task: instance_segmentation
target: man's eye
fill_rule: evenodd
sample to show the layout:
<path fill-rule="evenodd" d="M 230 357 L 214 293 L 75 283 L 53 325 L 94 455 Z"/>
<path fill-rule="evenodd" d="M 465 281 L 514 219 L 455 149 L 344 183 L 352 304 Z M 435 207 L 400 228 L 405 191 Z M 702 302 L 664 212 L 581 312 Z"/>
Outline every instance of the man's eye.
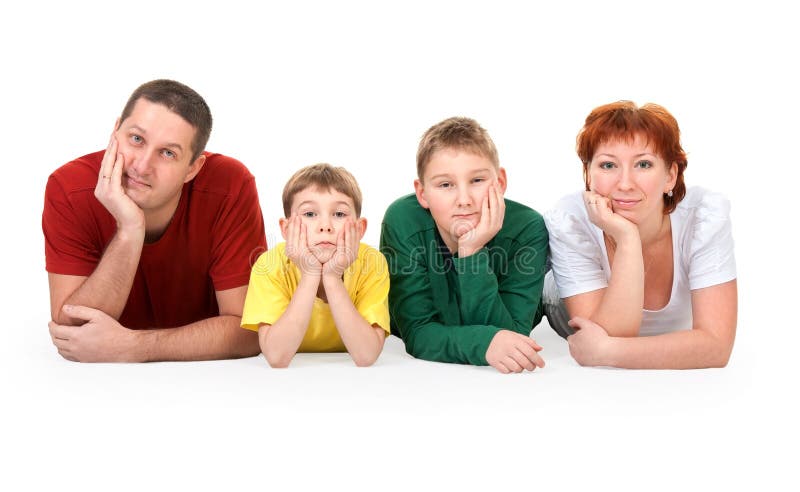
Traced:
<path fill-rule="evenodd" d="M 164 150 L 163 153 L 164 156 L 168 158 L 173 159 L 176 157 L 176 154 L 173 152 L 169 150 Z"/>

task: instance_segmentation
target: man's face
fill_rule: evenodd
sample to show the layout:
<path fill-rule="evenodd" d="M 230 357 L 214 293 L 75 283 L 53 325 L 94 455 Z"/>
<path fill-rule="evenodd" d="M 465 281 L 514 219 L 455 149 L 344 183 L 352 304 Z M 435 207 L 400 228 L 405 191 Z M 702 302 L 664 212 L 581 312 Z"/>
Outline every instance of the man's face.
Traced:
<path fill-rule="evenodd" d="M 423 179 L 415 181 L 415 188 L 418 200 L 421 206 L 429 210 L 445 243 L 452 251 L 461 236 L 474 228 L 480 221 L 483 201 L 488 197 L 489 187 L 494 183 L 503 193 L 506 187 L 505 172 L 502 168 L 497 169 L 490 160 L 479 155 L 456 149 L 444 149 L 434 153 L 425 169 Z"/>
<path fill-rule="evenodd" d="M 202 166 L 205 159 L 202 155 L 192 162 L 193 152 L 191 146 L 196 130 L 181 117 L 163 105 L 140 98 L 136 103 L 131 113 L 120 125 L 115 134 L 119 145 L 118 150 L 124 157 L 122 184 L 126 194 L 148 215 L 157 215 L 161 212 L 172 213 L 177 205 L 183 184 L 193 179 Z"/>
<path fill-rule="evenodd" d="M 306 229 L 308 247 L 323 264 L 331 258 L 336 249 L 337 243 L 337 235 L 343 231 L 343 227 L 349 220 L 356 224 L 359 239 L 363 237 L 366 227 L 366 220 L 357 216 L 352 198 L 333 189 L 323 190 L 317 187 L 309 187 L 297 193 L 293 198 L 290 217 L 299 216 Z M 280 223 L 283 236 L 287 240 L 288 219 L 281 219 Z"/>

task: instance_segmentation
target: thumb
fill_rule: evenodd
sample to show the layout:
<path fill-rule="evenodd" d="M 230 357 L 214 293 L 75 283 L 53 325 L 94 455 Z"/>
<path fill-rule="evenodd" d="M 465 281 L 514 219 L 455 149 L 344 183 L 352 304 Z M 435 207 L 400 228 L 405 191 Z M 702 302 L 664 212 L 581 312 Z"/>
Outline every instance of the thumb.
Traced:
<path fill-rule="evenodd" d="M 568 321 L 568 325 L 573 328 L 573 329 L 578 330 L 582 327 L 580 325 L 583 321 L 583 319 L 579 317 L 574 317 Z"/>
<path fill-rule="evenodd" d="M 62 309 L 64 313 L 71 317 L 88 321 L 95 321 L 106 315 L 102 311 L 89 307 L 77 305 L 64 305 Z"/>

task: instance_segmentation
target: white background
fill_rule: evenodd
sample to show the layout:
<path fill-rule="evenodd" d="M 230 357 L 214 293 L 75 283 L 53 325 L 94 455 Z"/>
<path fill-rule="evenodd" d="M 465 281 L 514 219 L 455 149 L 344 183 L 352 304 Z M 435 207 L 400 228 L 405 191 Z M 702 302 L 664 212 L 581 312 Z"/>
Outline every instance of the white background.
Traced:
<path fill-rule="evenodd" d="M 421 488 L 516 489 L 685 490 L 739 486 L 787 489 L 796 487 L 797 389 L 796 249 L 799 123 L 797 17 L 781 2 L 730 2 L 708 7 L 699 2 L 550 2 L 540 7 L 511 2 L 411 2 L 390 6 L 376 2 L 274 3 L 226 2 L 25 3 L 25 7 L 4 5 L 0 19 L 0 135 L 4 152 L 2 270 L 3 325 L 0 422 L 3 490 L 40 490 L 42 486 L 89 490 L 257 487 L 266 491 L 315 487 L 398 489 Z M 377 246 L 382 213 L 393 199 L 412 190 L 417 140 L 429 126 L 452 114 L 475 117 L 493 136 L 510 179 L 507 196 L 544 212 L 562 195 L 582 188 L 580 164 L 574 153 L 575 136 L 592 107 L 620 99 L 661 103 L 679 119 L 689 160 L 686 182 L 725 192 L 732 202 L 739 277 L 739 327 L 733 356 L 727 369 L 696 371 L 627 371 L 579 368 L 545 322 L 532 333 L 545 347 L 545 370 L 505 377 L 490 369 L 412 361 L 392 337 L 375 368 L 355 369 L 346 355 L 300 355 L 288 371 L 271 371 L 262 359 L 181 364 L 81 365 L 61 360 L 47 335 L 48 295 L 40 220 L 46 176 L 68 160 L 102 148 L 129 94 L 140 82 L 174 77 L 204 95 L 215 118 L 209 149 L 241 159 L 256 176 L 270 244 L 277 242 L 281 187 L 296 168 L 323 160 L 350 169 L 360 182 L 370 225 L 365 241 Z"/>

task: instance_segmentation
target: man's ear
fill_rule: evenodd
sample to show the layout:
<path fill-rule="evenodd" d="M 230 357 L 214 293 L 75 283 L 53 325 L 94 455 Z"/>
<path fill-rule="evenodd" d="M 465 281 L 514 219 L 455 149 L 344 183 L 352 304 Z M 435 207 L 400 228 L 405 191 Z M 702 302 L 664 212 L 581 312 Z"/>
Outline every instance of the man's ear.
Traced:
<path fill-rule="evenodd" d="M 280 218 L 279 221 L 279 225 L 281 230 L 281 234 L 285 242 L 287 240 L 288 227 L 290 219 L 288 218 Z"/>
<path fill-rule="evenodd" d="M 356 220 L 356 226 L 357 232 L 359 236 L 359 241 L 362 240 L 365 234 L 367 227 L 367 219 L 362 217 Z"/>
<path fill-rule="evenodd" d="M 189 166 L 190 170 L 185 179 L 184 182 L 185 184 L 195 178 L 202 168 L 205 163 L 206 159 L 205 155 L 202 154 L 196 158 Z"/>
<path fill-rule="evenodd" d="M 507 178 L 506 171 L 503 167 L 499 167 L 497 171 L 497 182 L 499 187 L 502 194 L 505 194 L 507 187 Z"/>
<path fill-rule="evenodd" d="M 415 193 L 419 204 L 426 209 L 430 209 L 426 199 L 424 197 L 424 186 L 420 179 L 415 179 L 414 182 Z"/>

